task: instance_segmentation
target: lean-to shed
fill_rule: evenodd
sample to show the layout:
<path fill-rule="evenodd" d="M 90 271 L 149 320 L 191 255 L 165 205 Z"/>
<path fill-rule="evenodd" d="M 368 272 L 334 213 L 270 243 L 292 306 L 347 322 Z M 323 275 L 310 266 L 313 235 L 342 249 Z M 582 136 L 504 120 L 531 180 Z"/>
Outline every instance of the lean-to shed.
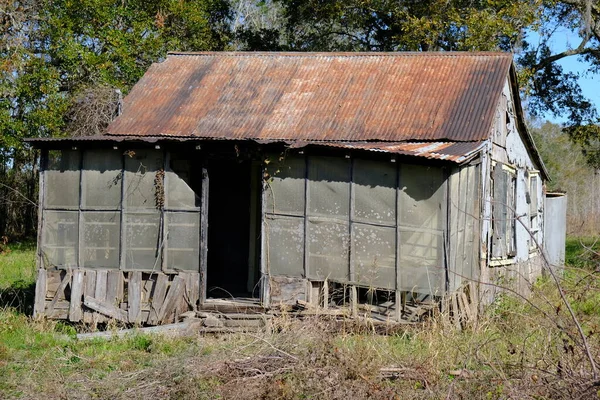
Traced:
<path fill-rule="evenodd" d="M 133 323 L 159 324 L 173 321 L 189 309 L 267 308 L 302 300 L 324 307 L 349 304 L 355 313 L 365 309 L 387 319 L 405 319 L 413 307 L 438 301 L 444 295 L 468 287 L 471 296 L 493 297 L 490 282 L 512 269 L 514 279 L 534 278 L 539 272 L 537 242 L 542 243 L 544 165 L 524 124 L 512 55 L 503 53 L 171 53 L 164 61 L 154 64 L 123 100 L 122 113 L 108 128 L 105 135 L 66 139 L 31 139 L 42 151 L 36 314 L 91 322 L 110 317 Z"/>

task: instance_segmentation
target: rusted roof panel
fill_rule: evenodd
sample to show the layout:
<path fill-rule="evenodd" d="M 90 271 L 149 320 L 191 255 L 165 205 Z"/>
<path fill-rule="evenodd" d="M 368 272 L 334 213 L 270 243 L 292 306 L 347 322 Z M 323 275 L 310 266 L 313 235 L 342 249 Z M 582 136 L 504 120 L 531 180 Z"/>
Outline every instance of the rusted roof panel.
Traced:
<path fill-rule="evenodd" d="M 169 55 L 165 61 L 153 65 L 124 100 L 123 113 L 108 128 L 108 134 L 142 136 L 177 136 L 220 139 L 293 140 L 324 141 L 406 141 L 479 141 L 488 137 L 496 107 L 512 61 L 512 55 L 504 53 L 182 53 Z"/>
<path fill-rule="evenodd" d="M 476 156 L 486 143 L 485 141 L 479 142 L 449 142 L 445 141 L 443 142 L 341 142 L 324 142 L 316 143 L 298 142 L 291 147 L 303 147 L 309 144 L 315 144 L 341 148 L 365 150 L 383 152 L 409 156 L 413 156 L 439 160 L 451 161 L 459 164 L 469 160 Z"/>

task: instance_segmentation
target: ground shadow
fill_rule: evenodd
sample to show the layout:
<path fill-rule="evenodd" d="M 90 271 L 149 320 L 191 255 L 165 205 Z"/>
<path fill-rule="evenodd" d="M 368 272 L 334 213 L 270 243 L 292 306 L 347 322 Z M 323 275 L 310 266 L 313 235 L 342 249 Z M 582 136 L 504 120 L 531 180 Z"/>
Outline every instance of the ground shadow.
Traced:
<path fill-rule="evenodd" d="M 10 287 L 0 289 L 0 310 L 2 310 L 10 308 L 29 316 L 33 315 L 33 308 L 35 296 L 35 282 L 27 282 L 22 280 L 14 281 Z"/>

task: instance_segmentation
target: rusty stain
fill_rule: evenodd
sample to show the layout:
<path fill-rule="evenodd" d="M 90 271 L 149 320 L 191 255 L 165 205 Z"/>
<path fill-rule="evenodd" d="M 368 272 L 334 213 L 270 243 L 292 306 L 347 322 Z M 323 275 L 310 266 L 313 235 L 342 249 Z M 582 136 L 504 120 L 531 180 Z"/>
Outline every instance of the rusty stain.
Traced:
<path fill-rule="evenodd" d="M 190 137 L 209 139 L 249 139 L 271 141 L 436 141 L 473 142 L 487 139 L 502 89 L 512 64 L 512 55 L 505 53 L 209 53 L 172 53 L 161 63 L 154 64 L 124 99 L 123 112 L 108 128 L 108 134 L 123 136 Z"/>

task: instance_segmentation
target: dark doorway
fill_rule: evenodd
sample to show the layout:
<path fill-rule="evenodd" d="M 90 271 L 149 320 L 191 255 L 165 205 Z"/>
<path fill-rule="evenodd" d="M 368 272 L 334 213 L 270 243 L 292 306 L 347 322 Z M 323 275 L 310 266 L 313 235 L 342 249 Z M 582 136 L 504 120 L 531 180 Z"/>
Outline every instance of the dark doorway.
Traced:
<path fill-rule="evenodd" d="M 255 263 L 250 255 L 256 253 L 251 250 L 251 246 L 255 246 L 255 242 L 251 236 L 251 231 L 256 225 L 251 222 L 255 212 L 252 208 L 256 202 L 252 201 L 252 197 L 257 195 L 251 184 L 256 181 L 251 179 L 253 169 L 250 162 L 239 162 L 235 160 L 214 160 L 209 163 L 208 172 L 209 178 L 208 239 L 207 280 L 207 298 L 253 297 L 252 292 L 256 284 Z"/>

